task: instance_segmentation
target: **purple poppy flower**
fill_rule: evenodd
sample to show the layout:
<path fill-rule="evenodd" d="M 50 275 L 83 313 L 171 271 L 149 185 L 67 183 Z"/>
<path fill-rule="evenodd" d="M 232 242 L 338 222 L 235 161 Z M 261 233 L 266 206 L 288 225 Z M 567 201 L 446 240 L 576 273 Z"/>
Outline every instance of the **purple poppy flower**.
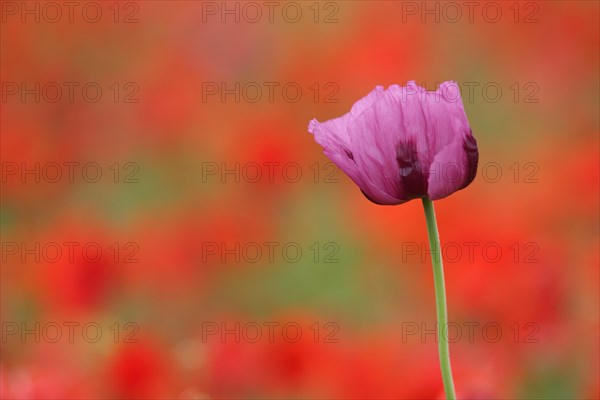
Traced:
<path fill-rule="evenodd" d="M 393 85 L 386 90 L 379 86 L 366 96 L 354 104 L 350 112 L 338 118 L 321 123 L 314 119 L 309 123 L 309 131 L 324 149 L 324 153 L 357 184 L 368 199 L 377 204 L 388 205 L 400 204 L 418 198 L 441 199 L 469 185 L 475 177 L 478 163 L 478 149 L 466 116 L 457 83 L 451 81 L 441 84 L 436 92 L 431 92 L 419 87 L 413 80 L 404 87 Z"/>

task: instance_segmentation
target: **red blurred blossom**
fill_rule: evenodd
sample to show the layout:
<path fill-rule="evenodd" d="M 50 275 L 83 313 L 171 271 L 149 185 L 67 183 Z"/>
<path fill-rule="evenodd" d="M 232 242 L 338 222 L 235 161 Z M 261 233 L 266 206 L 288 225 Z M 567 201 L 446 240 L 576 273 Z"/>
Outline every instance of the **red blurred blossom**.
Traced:
<path fill-rule="evenodd" d="M 141 399 L 154 398 L 168 398 L 172 396 L 171 377 L 172 372 L 171 363 L 159 350 L 161 344 L 146 340 L 139 343 L 131 343 L 123 344 L 117 348 L 111 360 L 106 364 L 108 392 L 119 398 L 137 398 Z"/>

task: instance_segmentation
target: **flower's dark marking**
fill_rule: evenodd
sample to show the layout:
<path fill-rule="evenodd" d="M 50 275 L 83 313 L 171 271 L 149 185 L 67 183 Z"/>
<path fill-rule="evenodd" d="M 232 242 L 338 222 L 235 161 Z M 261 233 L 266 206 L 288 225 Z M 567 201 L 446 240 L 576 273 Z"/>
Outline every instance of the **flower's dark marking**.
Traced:
<path fill-rule="evenodd" d="M 474 179 L 477 173 L 477 169 L 479 157 L 478 149 L 476 140 L 471 132 L 467 135 L 466 135 L 463 141 L 463 148 L 465 152 L 466 158 L 466 163 L 465 170 L 467 171 L 464 182 L 460 189 L 462 189 L 469 185 Z"/>
<path fill-rule="evenodd" d="M 422 166 L 418 156 L 415 140 L 406 140 L 398 144 L 396 150 L 396 159 L 399 170 L 399 181 L 403 196 L 407 200 L 419 198 L 427 196 L 429 171 Z"/>
<path fill-rule="evenodd" d="M 354 157 L 352 152 L 350 150 L 346 149 L 344 149 L 345 152 L 349 159 L 352 159 L 350 160 L 354 161 Z"/>

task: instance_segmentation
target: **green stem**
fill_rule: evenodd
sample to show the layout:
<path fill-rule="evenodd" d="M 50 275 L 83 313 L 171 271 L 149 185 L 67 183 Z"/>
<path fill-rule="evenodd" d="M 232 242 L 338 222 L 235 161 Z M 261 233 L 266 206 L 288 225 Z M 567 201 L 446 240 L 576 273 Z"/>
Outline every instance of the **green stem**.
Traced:
<path fill-rule="evenodd" d="M 442 334 L 443 329 L 447 332 L 448 322 L 445 288 L 443 266 L 441 254 L 441 249 L 434 207 L 432 201 L 426 197 L 422 199 L 425 213 L 432 260 L 435 290 L 437 315 L 437 331 L 440 365 L 445 393 L 448 400 L 455 400 L 456 398 L 453 381 L 450 360 L 448 340 Z"/>

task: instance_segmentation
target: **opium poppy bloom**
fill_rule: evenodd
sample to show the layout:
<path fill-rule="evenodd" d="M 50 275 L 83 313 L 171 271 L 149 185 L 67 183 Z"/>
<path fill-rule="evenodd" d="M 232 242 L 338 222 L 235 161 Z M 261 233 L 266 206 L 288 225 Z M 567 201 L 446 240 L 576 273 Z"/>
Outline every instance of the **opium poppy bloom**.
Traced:
<path fill-rule="evenodd" d="M 448 323 L 443 266 L 433 200 L 441 199 L 469 185 L 475 178 L 479 155 L 477 145 L 468 122 L 456 82 L 446 82 L 440 85 L 437 91 L 429 92 L 412 81 L 405 88 L 393 84 L 385 91 L 380 85 L 365 97 L 354 104 L 350 112 L 341 117 L 321 123 L 314 119 L 309 123 L 309 130 L 324 149 L 325 154 L 357 184 L 368 199 L 378 204 L 387 205 L 401 204 L 412 199 L 422 198 L 431 250 L 438 322 L 438 341 L 442 378 L 447 399 L 456 399 L 450 361 L 448 340 L 442 340 L 442 331 Z"/>
<path fill-rule="evenodd" d="M 475 177 L 478 163 L 478 149 L 465 113 L 458 86 L 455 82 L 445 82 L 434 92 L 428 91 L 411 81 L 404 88 L 394 84 L 386 90 L 379 86 L 366 96 L 354 104 L 349 113 L 337 118 L 320 123 L 314 118 L 309 125 L 309 131 L 314 134 L 314 138 L 324 149 L 324 153 L 357 184 L 367 198 L 377 204 L 388 205 L 400 204 L 418 198 L 441 199 L 469 185 Z"/>

